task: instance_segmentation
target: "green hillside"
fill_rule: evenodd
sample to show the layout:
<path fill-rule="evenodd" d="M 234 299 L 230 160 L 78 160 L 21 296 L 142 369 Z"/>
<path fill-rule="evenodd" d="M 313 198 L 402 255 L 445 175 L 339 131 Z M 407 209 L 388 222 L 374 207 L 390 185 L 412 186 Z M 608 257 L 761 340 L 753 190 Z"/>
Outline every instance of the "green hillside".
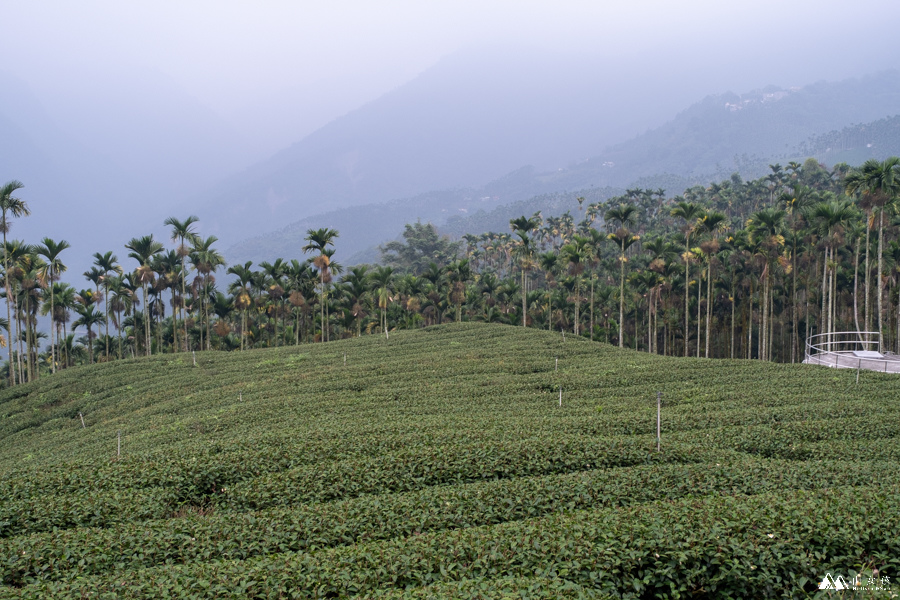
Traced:
<path fill-rule="evenodd" d="M 664 358 L 534 329 L 470 323 L 289 348 L 215 353 L 164 355 L 71 369 L 1 392 L 0 401 L 0 597 L 371 598 L 541 598 L 802 596 L 813 593 L 827 571 L 844 576 L 878 567 L 879 577 L 900 578 L 900 379 L 876 373 L 833 370 L 802 365 Z M 663 392 L 661 453 L 656 451 L 656 391 Z"/>

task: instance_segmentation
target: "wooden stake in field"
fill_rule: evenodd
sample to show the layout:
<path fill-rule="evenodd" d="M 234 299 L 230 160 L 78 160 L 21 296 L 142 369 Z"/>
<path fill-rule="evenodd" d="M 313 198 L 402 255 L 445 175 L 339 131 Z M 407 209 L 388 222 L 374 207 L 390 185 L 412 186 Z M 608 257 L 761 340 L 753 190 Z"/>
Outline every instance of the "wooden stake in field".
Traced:
<path fill-rule="evenodd" d="M 661 392 L 657 391 L 657 452 L 660 453 L 661 424 Z"/>
<path fill-rule="evenodd" d="M 559 372 L 558 371 L 558 357 L 556 357 L 555 362 L 555 371 Z"/>
<path fill-rule="evenodd" d="M 560 385 L 559 390 L 559 405 L 561 408 L 562 404 L 562 390 Z"/>
<path fill-rule="evenodd" d="M 86 427 L 83 417 L 83 415 L 80 411 L 79 414 L 79 415 L 83 429 L 87 428 Z"/>
<path fill-rule="evenodd" d="M 194 350 L 192 350 L 193 364 L 194 367 L 198 366 L 197 365 L 196 359 L 196 355 Z"/>

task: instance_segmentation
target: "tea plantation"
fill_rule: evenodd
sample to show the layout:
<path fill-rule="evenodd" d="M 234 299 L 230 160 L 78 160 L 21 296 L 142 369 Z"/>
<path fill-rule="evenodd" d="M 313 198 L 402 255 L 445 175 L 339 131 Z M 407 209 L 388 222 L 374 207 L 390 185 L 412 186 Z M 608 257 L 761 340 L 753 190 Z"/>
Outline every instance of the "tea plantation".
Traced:
<path fill-rule="evenodd" d="M 76 368 L 0 393 L 0 598 L 644 598 L 806 597 L 816 595 L 825 572 L 889 582 L 900 579 L 900 383 L 896 376 L 810 366 L 663 358 L 531 329 L 482 324 L 460 324 L 298 347 L 225 353 L 171 354 Z M 662 391 L 662 451 L 656 452 L 656 391 Z"/>

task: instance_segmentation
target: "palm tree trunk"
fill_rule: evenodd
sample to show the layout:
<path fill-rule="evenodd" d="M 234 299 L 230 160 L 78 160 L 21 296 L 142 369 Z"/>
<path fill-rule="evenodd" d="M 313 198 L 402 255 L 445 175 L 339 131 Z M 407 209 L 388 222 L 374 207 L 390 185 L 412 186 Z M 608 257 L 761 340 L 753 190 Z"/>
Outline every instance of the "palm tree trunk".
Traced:
<path fill-rule="evenodd" d="M 731 299 L 731 321 L 730 358 L 734 360 L 735 354 L 735 304 L 734 287 L 733 278 L 732 276 Z"/>
<path fill-rule="evenodd" d="M 527 313 L 527 289 L 526 270 L 523 266 L 522 271 L 522 323 L 523 327 L 527 327 L 527 321 L 526 317 Z"/>
<path fill-rule="evenodd" d="M 109 287 L 108 282 L 105 282 L 104 311 L 105 309 L 105 355 L 108 362 L 109 359 Z M 51 300 L 52 298 L 52 291 L 51 293 Z"/>
<path fill-rule="evenodd" d="M 55 364 L 56 362 L 56 351 L 54 343 L 54 327 L 53 327 L 55 315 L 54 306 L 53 271 L 51 263 L 50 272 L 50 280 L 51 302 L 50 312 L 51 324 L 50 330 L 51 362 L 51 374 L 56 372 Z"/>
<path fill-rule="evenodd" d="M 176 301 L 176 292 L 175 287 L 171 289 L 173 312 L 173 326 L 172 324 L 173 338 L 172 353 L 177 353 L 179 348 L 178 341 L 177 333 L 178 329 L 178 324 L 177 315 L 179 311 Z"/>
<path fill-rule="evenodd" d="M 792 251 L 792 297 L 791 310 L 792 324 L 791 351 L 792 363 L 796 362 L 796 359 L 799 352 L 799 347 L 798 330 L 799 326 L 797 304 L 797 292 L 796 285 L 797 281 L 796 272 L 796 247 Z"/>
<path fill-rule="evenodd" d="M 685 256 L 685 279 L 684 284 L 685 288 L 684 313 L 685 317 L 684 334 L 684 357 L 688 356 L 689 321 L 689 259 L 687 255 L 689 251 L 689 237 L 687 238 L 687 246 Z"/>
<path fill-rule="evenodd" d="M 827 283 L 828 267 L 827 265 L 828 261 L 828 249 L 826 246 L 824 265 L 823 264 L 822 287 L 822 300 L 821 298 L 822 305 L 820 315 L 821 320 L 820 333 L 828 333 L 826 318 L 827 320 L 826 304 L 827 294 L 826 287 Z"/>
<path fill-rule="evenodd" d="M 180 308 L 179 313 L 184 312 L 183 320 L 185 352 L 189 351 L 189 345 L 186 310 L 182 310 L 186 307 L 186 290 L 185 281 L 187 272 L 185 258 L 184 254 L 182 257 L 182 271 L 181 275 L 182 293 L 181 307 Z M 181 245 L 184 246 L 184 239 L 182 236 Z"/>
<path fill-rule="evenodd" d="M 15 300 L 16 324 L 16 342 L 18 355 L 17 358 L 17 363 L 19 375 L 19 381 L 20 383 L 25 381 L 23 362 L 22 339 L 22 325 L 21 317 L 22 317 L 19 304 L 18 296 L 17 295 Z"/>
<path fill-rule="evenodd" d="M 828 274 L 828 323 L 827 330 L 829 333 L 828 339 L 831 343 L 831 333 L 833 330 L 833 289 L 832 280 L 834 276 L 834 268 L 830 268 L 827 270 Z M 826 259 L 826 263 L 833 254 L 833 250 L 826 248 Z M 828 349 L 831 349 L 830 345 Z"/>
<path fill-rule="evenodd" d="M 620 296 L 619 319 L 619 347 L 623 349 L 624 337 L 623 333 L 624 317 L 624 272 L 625 256 L 624 249 L 622 255 L 620 258 Z"/>
<path fill-rule="evenodd" d="M 753 306 L 753 282 L 751 278 L 750 285 L 749 305 L 748 318 L 748 339 L 747 358 L 752 360 L 752 348 Z"/>
<path fill-rule="evenodd" d="M 4 283 L 6 290 L 7 320 L 8 334 L 9 339 L 7 344 L 8 352 L 9 380 L 10 387 L 15 386 L 15 373 L 13 368 L 12 355 L 12 324 L 10 303 L 11 295 L 11 288 L 9 282 L 9 277 L 8 256 L 6 231 L 3 232 L 4 254 Z M 3 212 L 3 222 L 5 222 L 5 209 Z"/>
<path fill-rule="evenodd" d="M 707 286 L 706 334 L 705 345 L 705 358 L 710 358 L 710 341 L 711 319 L 712 298 L 711 297 L 711 284 L 712 280 L 711 275 L 712 257 L 711 257 L 708 265 Z"/>
<path fill-rule="evenodd" d="M 592 270 L 591 277 L 590 317 L 590 340 L 593 341 L 594 317 L 594 274 Z"/>
<path fill-rule="evenodd" d="M 148 300 L 147 284 L 143 283 L 142 287 L 144 304 L 145 348 L 145 356 L 151 356 L 152 353 L 151 348 L 150 321 L 150 310 Z"/>
<path fill-rule="evenodd" d="M 696 358 L 700 358 L 700 347 L 701 325 L 702 320 L 701 315 L 702 282 L 702 266 L 698 275 L 698 294 L 697 317 L 697 328 L 696 351 Z"/>
<path fill-rule="evenodd" d="M 761 317 L 761 327 L 760 331 L 758 356 L 759 360 L 763 361 L 767 358 L 765 354 L 768 329 L 768 323 L 767 319 L 768 315 L 768 289 L 769 285 L 768 276 L 768 268 L 766 274 L 763 280 L 763 295 L 760 306 L 762 312 Z"/>
<path fill-rule="evenodd" d="M 883 341 L 882 337 L 883 325 L 882 291 L 883 257 L 883 228 L 884 206 L 880 211 L 878 250 L 878 261 L 876 285 L 877 301 L 876 305 L 878 314 L 878 328 L 879 350 L 883 352 Z"/>
<path fill-rule="evenodd" d="M 320 271 L 321 290 L 320 301 L 320 312 L 321 330 L 320 341 L 324 343 L 326 334 L 325 331 L 325 294 L 324 271 Z"/>
<path fill-rule="evenodd" d="M 211 335 L 209 313 L 209 300 L 207 297 L 205 301 L 201 296 L 201 303 L 204 313 L 204 317 L 206 332 L 206 349 L 207 351 L 211 350 Z"/>
<path fill-rule="evenodd" d="M 24 315 L 26 354 L 26 363 L 27 377 L 29 382 L 34 381 L 33 356 L 32 348 L 33 348 L 32 328 L 30 320 L 31 312 L 30 308 L 31 300 L 27 295 L 25 299 Z"/>
<path fill-rule="evenodd" d="M 866 220 L 866 238 L 865 265 L 864 270 L 865 274 L 864 291 L 865 294 L 864 309 L 865 331 L 871 331 L 870 308 L 870 266 L 869 259 L 870 237 L 870 226 L 871 214 L 868 214 Z"/>

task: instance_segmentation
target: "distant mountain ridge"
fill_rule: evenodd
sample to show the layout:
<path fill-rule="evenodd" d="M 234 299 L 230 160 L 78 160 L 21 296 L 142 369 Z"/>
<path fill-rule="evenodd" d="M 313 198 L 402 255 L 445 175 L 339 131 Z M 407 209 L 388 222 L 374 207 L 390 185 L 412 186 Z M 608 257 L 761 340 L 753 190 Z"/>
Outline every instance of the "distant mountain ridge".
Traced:
<path fill-rule="evenodd" d="M 876 140 L 866 150 L 872 157 L 895 154 L 900 146 L 900 120 L 884 118 L 900 111 L 900 71 L 889 72 L 834 83 L 822 82 L 799 88 L 782 89 L 773 86 L 745 94 L 726 93 L 707 97 L 677 114 L 671 121 L 622 143 L 616 144 L 590 158 L 550 171 L 524 166 L 484 185 L 430 192 L 381 204 L 372 204 L 306 217 L 270 234 L 251 238 L 226 250 L 227 258 L 238 262 L 268 260 L 275 256 L 286 256 L 301 245 L 307 228 L 330 227 L 340 230 L 342 255 L 355 262 L 378 259 L 373 247 L 402 233 L 404 223 L 418 219 L 432 222 L 457 235 L 462 231 L 476 234 L 503 224 L 505 209 L 523 215 L 541 209 L 540 197 L 546 201 L 545 211 L 570 205 L 574 192 L 612 196 L 629 187 L 662 187 L 674 195 L 687 187 L 729 177 L 734 171 L 753 179 L 768 171 L 768 163 L 813 157 L 838 158 L 825 152 L 832 138 L 845 140 L 843 147 L 849 148 L 851 137 Z M 868 125 L 849 126 L 862 121 Z"/>
<path fill-rule="evenodd" d="M 669 120 L 681 105 L 698 95 L 693 83 L 674 82 L 665 97 L 653 92 L 666 66 L 654 63 L 638 74 L 610 57 L 561 57 L 534 50 L 451 55 L 404 85 L 330 123 L 276 155 L 232 177 L 208 193 L 193 199 L 194 212 L 205 215 L 204 228 L 224 239 L 242 239 L 309 216 L 339 208 L 412 197 L 435 190 L 480 187 L 528 164 L 541 171 L 559 167 Z M 614 91 L 628 88 L 627 96 Z"/>

